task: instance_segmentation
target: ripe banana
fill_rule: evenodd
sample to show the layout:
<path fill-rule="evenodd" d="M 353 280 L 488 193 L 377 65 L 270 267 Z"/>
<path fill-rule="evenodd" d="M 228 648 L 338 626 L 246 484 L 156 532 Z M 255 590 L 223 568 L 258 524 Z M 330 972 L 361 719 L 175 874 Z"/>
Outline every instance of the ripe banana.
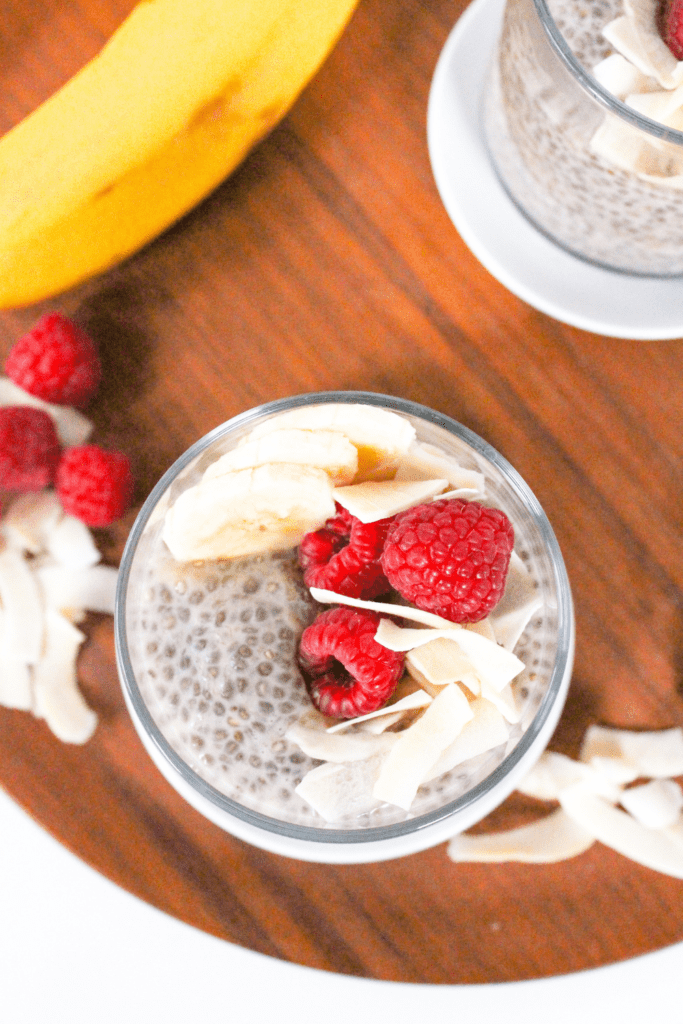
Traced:
<path fill-rule="evenodd" d="M 151 240 L 215 188 L 287 111 L 335 43 L 358 0 L 160 0 L 141 0 L 101 52 L 59 91 L 0 140 L 0 308 L 28 304 L 53 295 L 117 263 Z"/>

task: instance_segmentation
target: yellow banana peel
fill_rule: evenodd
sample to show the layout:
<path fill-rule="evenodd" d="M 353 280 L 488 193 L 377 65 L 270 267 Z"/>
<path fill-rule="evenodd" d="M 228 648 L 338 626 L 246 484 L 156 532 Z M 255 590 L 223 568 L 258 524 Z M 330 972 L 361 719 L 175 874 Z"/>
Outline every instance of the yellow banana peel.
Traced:
<path fill-rule="evenodd" d="M 0 308 L 25 305 L 54 295 L 118 263 L 150 241 L 212 191 L 282 117 L 321 64 L 349 20 L 357 0 L 173 0 L 142 0 L 97 56 L 55 94 L 0 140 Z"/>

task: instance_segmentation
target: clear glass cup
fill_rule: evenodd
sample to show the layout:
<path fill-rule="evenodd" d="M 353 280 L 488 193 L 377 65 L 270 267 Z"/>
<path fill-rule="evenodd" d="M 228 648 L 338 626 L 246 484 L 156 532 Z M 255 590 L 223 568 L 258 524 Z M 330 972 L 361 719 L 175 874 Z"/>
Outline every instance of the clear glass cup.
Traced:
<path fill-rule="evenodd" d="M 561 714 L 571 674 L 574 643 L 574 618 L 569 584 L 557 541 L 542 508 L 526 484 L 500 454 L 468 429 L 431 409 L 397 398 L 361 392 L 327 392 L 274 401 L 233 418 L 198 441 L 172 466 L 150 494 L 131 531 L 121 562 L 115 616 L 117 660 L 126 701 L 136 728 L 152 760 L 175 789 L 203 815 L 233 835 L 269 851 L 309 861 L 339 863 L 381 861 L 426 849 L 473 825 L 503 801 L 544 750 Z M 532 618 L 516 650 L 527 666 L 519 684 L 523 710 L 521 723 L 513 727 L 508 742 L 421 788 L 409 814 L 387 805 L 357 820 L 329 826 L 307 806 L 257 795 L 234 799 L 221 776 L 221 762 L 231 771 L 230 754 L 211 755 L 209 766 L 202 736 L 196 736 L 196 746 L 180 747 L 173 722 L 192 698 L 201 725 L 196 701 L 206 700 L 205 736 L 213 741 L 218 732 L 222 750 L 230 751 L 229 729 L 215 729 L 227 720 L 226 707 L 220 706 L 220 719 L 211 720 L 211 700 L 222 701 L 222 683 L 220 653 L 214 667 L 208 655 L 216 637 L 224 652 L 238 646 L 213 626 L 224 618 L 220 573 L 202 564 L 203 591 L 187 629 L 203 615 L 207 628 L 196 627 L 204 653 L 194 655 L 198 693 L 165 666 L 162 647 L 168 640 L 167 628 L 183 613 L 172 590 L 183 591 L 184 608 L 189 609 L 195 599 L 169 577 L 161 578 L 158 565 L 171 558 L 160 536 L 165 510 L 187 488 L 195 484 L 210 463 L 240 442 L 257 424 L 289 409 L 326 403 L 361 403 L 396 412 L 413 422 L 419 439 L 441 448 L 465 466 L 485 473 L 488 501 L 508 513 L 516 532 L 515 550 L 523 555 L 543 597 L 543 609 Z M 272 712 L 275 689 L 267 690 L 273 675 L 259 681 L 258 669 L 251 672 L 244 686 L 260 686 Z M 283 783 L 293 788 L 292 774 L 304 758 L 295 754 L 292 762 L 282 755 Z M 270 757 L 273 744 L 267 728 L 255 722 L 265 745 L 263 757 Z M 284 559 L 286 571 L 298 576 L 295 560 Z M 286 678 L 296 672 L 293 648 Z M 294 580 L 292 593 L 301 592 L 301 582 Z M 257 607 L 258 598 L 246 598 L 248 606 Z M 292 719 L 302 710 L 290 709 Z"/>
<path fill-rule="evenodd" d="M 621 11 L 610 3 L 560 6 L 560 0 L 507 0 L 500 42 L 486 88 L 484 121 L 487 145 L 500 180 L 514 202 L 540 231 L 580 258 L 609 268 L 640 275 L 671 276 L 683 273 L 683 191 L 678 177 L 683 166 L 683 133 L 661 125 L 640 114 L 607 92 L 576 58 L 577 40 L 586 38 L 586 23 L 614 18 Z M 628 160 L 623 168 L 601 155 L 596 141 L 607 132 L 616 134 L 637 158 L 637 171 Z M 573 9 L 582 23 L 571 29 L 567 16 Z M 564 34 L 552 12 L 563 11 Z M 608 44 L 597 42 L 595 55 L 604 55 Z"/>

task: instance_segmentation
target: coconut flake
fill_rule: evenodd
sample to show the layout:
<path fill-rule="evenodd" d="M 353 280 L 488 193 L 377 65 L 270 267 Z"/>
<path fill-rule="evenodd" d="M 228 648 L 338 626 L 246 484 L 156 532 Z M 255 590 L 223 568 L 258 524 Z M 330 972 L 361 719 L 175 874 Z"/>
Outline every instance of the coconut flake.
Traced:
<path fill-rule="evenodd" d="M 480 697 L 469 703 L 473 718 L 464 725 L 462 731 L 440 755 L 423 781 L 428 782 L 446 773 L 464 762 L 506 743 L 509 737 L 509 730 L 503 717 L 498 709 L 488 701 Z"/>
<path fill-rule="evenodd" d="M 543 607 L 543 600 L 522 559 L 513 550 L 507 575 L 503 597 L 486 620 L 492 627 L 496 641 L 509 651 L 513 650 L 532 617 Z"/>
<path fill-rule="evenodd" d="M 653 77 L 644 74 L 620 53 L 613 53 L 594 67 L 592 73 L 600 85 L 619 99 L 624 100 L 627 95 L 637 93 L 644 93 L 655 91 L 659 85 Z"/>
<path fill-rule="evenodd" d="M 65 613 L 69 613 L 69 617 L 83 609 L 99 613 L 113 614 L 118 571 L 113 567 L 102 565 L 92 565 L 82 569 L 72 569 L 59 565 L 46 565 L 38 568 L 36 574 L 41 586 L 46 605 Z"/>
<path fill-rule="evenodd" d="M 372 523 L 397 514 L 417 505 L 421 504 L 444 491 L 448 484 L 447 479 L 432 479 L 424 481 L 368 481 L 334 488 L 333 499 L 364 524 Z"/>
<path fill-rule="evenodd" d="M 5 650 L 8 657 L 32 665 L 37 664 L 42 652 L 44 625 L 42 602 L 37 583 L 25 560 L 19 552 L 11 548 L 6 548 L 0 552 L 0 596 L 4 609 L 4 624 Z"/>
<path fill-rule="evenodd" d="M 285 734 L 286 738 L 298 745 L 303 752 L 312 758 L 336 763 L 364 760 L 369 757 L 389 750 L 399 737 L 397 733 L 374 735 L 366 733 L 352 733 L 330 734 L 329 730 L 312 728 L 299 721 L 292 724 Z"/>
<path fill-rule="evenodd" d="M 373 796 L 373 787 L 377 779 L 386 754 L 378 754 L 365 760 L 339 764 L 325 763 L 313 769 L 305 775 L 300 784 L 295 788 L 295 792 L 303 799 L 327 822 L 334 823 L 349 817 L 355 817 L 368 812 L 379 805 L 379 801 Z"/>
<path fill-rule="evenodd" d="M 30 668 L 24 661 L 16 659 L 8 648 L 7 637 L 5 630 L 4 612 L 0 608 L 0 704 L 6 707 L 21 710 L 31 710 L 33 704 Z"/>
<path fill-rule="evenodd" d="M 647 74 L 653 75 L 665 89 L 673 89 L 683 81 L 683 63 L 678 61 L 662 38 L 657 22 L 658 5 L 652 0 L 624 0 L 624 11 L 632 27 L 637 44 L 638 53 L 642 60 L 651 70 L 640 68 Z"/>
<path fill-rule="evenodd" d="M 536 864 L 553 863 L 579 855 L 587 850 L 594 842 L 593 836 L 568 816 L 562 809 L 558 808 L 541 820 L 528 825 L 498 833 L 477 835 L 457 835 L 448 843 L 447 854 L 454 862 L 470 862 L 499 863 L 511 861 Z"/>
<path fill-rule="evenodd" d="M 457 686 L 450 684 L 442 690 L 416 722 L 398 735 L 398 739 L 387 755 L 373 789 L 373 795 L 380 800 L 409 810 L 419 786 L 425 779 L 438 757 L 453 741 L 473 715 L 466 697 Z"/>
<path fill-rule="evenodd" d="M 679 879 L 683 879 L 683 849 L 670 839 L 665 832 L 647 828 L 626 812 L 614 807 L 599 797 L 589 792 L 581 783 L 562 790 L 559 797 L 561 806 L 573 820 L 602 843 L 641 865 Z"/>
<path fill-rule="evenodd" d="M 355 718 L 344 720 L 333 725 L 327 729 L 328 734 L 340 732 L 352 726 L 358 726 L 376 719 L 398 715 L 396 720 L 409 710 L 414 710 L 427 705 L 431 702 L 431 696 L 421 689 L 416 689 L 405 696 L 373 712 Z"/>
<path fill-rule="evenodd" d="M 515 694 L 510 684 L 505 685 L 501 690 L 497 690 L 486 681 L 482 681 L 481 686 L 481 696 L 491 702 L 501 713 L 506 720 L 511 724 L 515 724 L 519 722 L 521 718 L 521 709 L 518 704 Z"/>
<path fill-rule="evenodd" d="M 2 521 L 2 531 L 9 544 L 21 551 L 36 554 L 44 548 L 46 536 L 64 515 L 62 505 L 55 490 L 45 490 L 41 492 L 20 494 L 12 501 Z"/>
<path fill-rule="evenodd" d="M 559 799 L 559 795 L 562 790 L 576 784 L 580 783 L 592 792 L 614 804 L 618 803 L 621 795 L 621 788 L 590 765 L 576 761 L 561 753 L 552 751 L 545 751 L 535 765 L 517 786 L 518 791 L 534 798 L 546 801 Z"/>
<path fill-rule="evenodd" d="M 74 569 L 82 569 L 96 564 L 101 557 L 88 528 L 81 520 L 69 515 L 65 515 L 47 531 L 45 542 L 46 549 L 59 564 Z"/>
<path fill-rule="evenodd" d="M 65 618 L 52 609 L 47 609 L 45 618 L 46 634 L 45 653 L 34 669 L 34 684 L 36 715 L 44 718 L 52 732 L 62 741 L 78 744 L 85 743 L 94 732 L 97 722 L 97 716 L 86 704 L 78 688 L 76 678 L 76 662 L 80 645 L 86 637 Z"/>
<path fill-rule="evenodd" d="M 649 829 L 659 829 L 671 826 L 678 820 L 683 804 L 683 790 L 673 779 L 657 779 L 647 783 L 624 790 L 619 803 L 641 824 Z"/>
<path fill-rule="evenodd" d="M 485 496 L 485 478 L 482 472 L 466 469 L 458 464 L 456 460 L 448 456 L 438 448 L 427 443 L 414 442 L 401 458 L 394 479 L 403 481 L 412 480 L 427 480 L 433 478 L 445 477 L 452 491 L 464 491 Z"/>
<path fill-rule="evenodd" d="M 611 758 L 623 761 L 637 770 L 639 775 L 650 778 L 663 778 L 683 775 L 683 730 L 680 726 L 665 730 L 636 732 L 595 725 L 591 725 L 586 732 L 579 759 L 585 762 L 592 762 L 595 757 Z"/>
<path fill-rule="evenodd" d="M 13 406 L 28 406 L 45 411 L 53 420 L 58 438 L 62 446 L 67 447 L 84 444 L 92 432 L 94 425 L 90 420 L 77 410 L 69 406 L 63 406 L 47 403 L 23 390 L 7 377 L 0 375 L 0 407 Z"/>
<path fill-rule="evenodd" d="M 327 590 L 311 587 L 310 593 L 314 600 L 324 604 L 337 604 L 366 609 L 418 622 L 431 627 L 455 630 L 462 628 L 457 624 L 431 613 L 409 606 L 384 602 L 367 601 L 350 597 Z"/>
<path fill-rule="evenodd" d="M 464 684 L 474 696 L 480 692 L 480 682 L 468 657 L 452 639 L 444 637 L 438 637 L 425 644 L 409 651 L 406 657 L 406 668 L 410 674 L 429 695 L 436 696 L 442 687 L 450 683 L 460 682 Z"/>

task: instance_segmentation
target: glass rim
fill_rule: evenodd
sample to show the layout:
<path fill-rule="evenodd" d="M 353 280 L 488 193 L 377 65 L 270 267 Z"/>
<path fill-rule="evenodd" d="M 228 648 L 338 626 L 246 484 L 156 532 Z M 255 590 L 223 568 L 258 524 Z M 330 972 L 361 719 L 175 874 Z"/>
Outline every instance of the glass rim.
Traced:
<path fill-rule="evenodd" d="M 471 430 L 450 417 L 408 400 L 371 392 L 351 391 L 328 391 L 308 393 L 266 403 L 239 414 L 204 435 L 173 463 L 152 490 L 142 507 L 129 534 L 121 560 L 116 591 L 114 622 L 116 654 L 119 675 L 129 701 L 153 746 L 189 788 L 216 808 L 250 826 L 298 841 L 346 844 L 380 842 L 403 837 L 425 829 L 469 807 L 496 787 L 514 768 L 532 746 L 551 713 L 572 661 L 574 620 L 570 586 L 561 552 L 553 530 L 537 498 L 513 466 L 494 448 Z M 463 441 L 497 468 L 522 502 L 538 529 L 550 557 L 557 596 L 558 637 L 557 652 L 548 687 L 531 722 L 513 749 L 489 775 L 470 790 L 439 808 L 394 824 L 354 829 L 301 825 L 279 820 L 248 808 L 227 796 L 199 776 L 176 752 L 154 721 L 137 684 L 126 637 L 127 589 L 134 557 L 142 534 L 159 501 L 182 470 L 213 443 L 254 419 L 301 406 L 334 403 L 375 405 L 418 418 L 439 426 Z"/>
<path fill-rule="evenodd" d="M 582 88 L 587 92 L 601 105 L 621 119 L 626 121 L 647 134 L 683 148 L 683 132 L 663 125 L 637 112 L 605 89 L 599 83 L 577 60 L 559 29 L 550 11 L 547 0 L 533 0 L 540 20 L 550 43 L 559 58 Z"/>

